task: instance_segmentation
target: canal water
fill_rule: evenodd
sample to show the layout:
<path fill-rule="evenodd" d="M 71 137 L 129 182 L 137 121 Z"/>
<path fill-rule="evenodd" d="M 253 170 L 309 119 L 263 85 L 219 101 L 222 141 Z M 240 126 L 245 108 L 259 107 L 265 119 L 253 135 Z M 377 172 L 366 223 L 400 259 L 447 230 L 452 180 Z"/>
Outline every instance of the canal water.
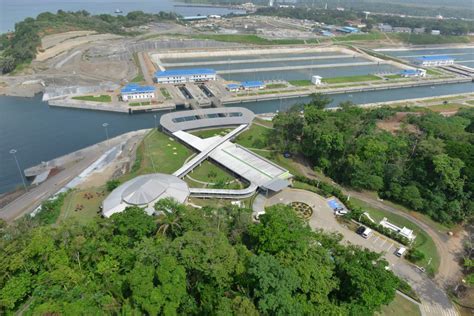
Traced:
<path fill-rule="evenodd" d="M 118 113 L 80 110 L 50 107 L 42 101 L 39 95 L 34 98 L 0 97 L 0 193 L 9 191 L 22 183 L 13 158 L 9 151 L 17 148 L 17 157 L 23 169 L 91 145 L 104 140 L 106 136 L 102 123 L 109 123 L 108 130 L 110 137 L 116 136 L 130 131 L 153 127 L 155 123 L 154 115 L 159 119 L 163 112 L 148 113 L 131 115 Z M 412 98 L 436 96 L 459 93 L 473 92 L 474 85 L 469 83 L 429 87 L 421 87 L 336 95 L 331 96 L 334 106 L 343 101 L 351 101 L 359 104 Z M 237 104 L 232 106 L 243 106 L 257 113 L 273 112 L 277 110 L 285 110 L 294 104 L 306 102 L 308 98 L 291 99 L 256 102 Z"/>

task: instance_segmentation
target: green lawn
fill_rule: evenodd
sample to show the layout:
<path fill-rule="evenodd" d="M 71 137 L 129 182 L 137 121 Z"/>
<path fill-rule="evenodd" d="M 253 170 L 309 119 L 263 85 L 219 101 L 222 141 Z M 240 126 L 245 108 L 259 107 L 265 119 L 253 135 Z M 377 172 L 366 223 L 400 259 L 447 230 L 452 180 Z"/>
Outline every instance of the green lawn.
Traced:
<path fill-rule="evenodd" d="M 268 84 L 266 85 L 266 89 L 276 89 L 285 88 L 288 86 L 285 84 L 280 83 L 282 84 Z"/>
<path fill-rule="evenodd" d="M 427 70 L 427 74 L 430 75 L 437 76 L 442 74 L 442 73 L 436 70 L 429 68 L 427 69 L 425 70 Z"/>
<path fill-rule="evenodd" d="M 88 96 L 78 96 L 72 97 L 72 99 L 77 100 L 85 101 L 102 102 L 111 102 L 112 100 L 111 96 L 109 95 L 102 95 L 96 96 L 90 95 Z"/>
<path fill-rule="evenodd" d="M 160 87 L 160 91 L 163 96 L 166 100 L 170 100 L 171 98 L 171 96 L 167 89 L 162 87 L 161 89 Z"/>
<path fill-rule="evenodd" d="M 440 259 L 436 247 L 431 237 L 417 225 L 405 218 L 378 208 L 375 208 L 356 198 L 350 198 L 353 205 L 357 206 L 368 212 L 375 221 L 380 221 L 385 217 L 392 223 L 401 227 L 405 226 L 406 227 L 413 230 L 416 237 L 414 246 L 425 254 L 425 259 L 418 264 L 428 268 L 428 262 L 431 257 L 432 259 L 430 265 L 435 273 L 439 267 Z"/>
<path fill-rule="evenodd" d="M 147 135 L 137 149 L 137 155 L 136 160 L 131 172 L 122 177 L 121 181 L 125 181 L 139 175 L 157 172 L 162 173 L 171 174 L 182 166 L 187 158 L 193 154 L 193 151 L 177 141 L 173 138 L 157 130 L 153 130 Z"/>
<path fill-rule="evenodd" d="M 393 301 L 389 305 L 383 306 L 381 312 L 375 314 L 382 316 L 416 316 L 421 315 L 421 313 L 418 305 L 410 301 L 397 293 Z"/>
<path fill-rule="evenodd" d="M 203 139 L 219 135 L 222 136 L 232 131 L 232 128 L 216 128 L 212 129 L 207 129 L 190 132 L 192 134 L 199 137 Z"/>
<path fill-rule="evenodd" d="M 465 102 L 471 105 L 474 105 L 474 100 L 469 100 L 471 101 L 467 101 Z"/>
<path fill-rule="evenodd" d="M 224 169 L 212 162 L 205 160 L 204 162 L 189 173 L 189 176 L 194 179 L 199 181 L 215 183 L 219 181 L 226 182 L 234 180 L 236 178 Z"/>
<path fill-rule="evenodd" d="M 85 224 L 89 222 L 94 218 L 97 217 L 100 210 L 100 206 L 108 193 L 105 189 L 105 187 L 101 187 L 97 188 L 92 188 L 81 190 L 73 190 L 66 195 L 61 211 L 58 222 L 62 222 L 71 219 L 75 220 L 81 224 Z"/>
<path fill-rule="evenodd" d="M 267 136 L 270 130 L 270 129 L 256 124 L 252 124 L 249 129 L 240 134 L 234 142 L 246 148 L 252 148 L 263 149 L 267 147 Z"/>
<path fill-rule="evenodd" d="M 398 74 L 394 74 L 392 75 L 388 75 L 384 76 L 385 78 L 390 79 L 398 79 L 402 78 L 402 76 Z"/>
<path fill-rule="evenodd" d="M 324 82 L 330 84 L 344 83 L 353 82 L 359 82 L 372 81 L 381 80 L 381 78 L 377 76 L 368 74 L 370 75 L 351 76 L 347 76 L 330 78 L 325 78 L 321 80 Z"/>
<path fill-rule="evenodd" d="M 391 34 L 386 34 L 391 38 L 402 41 L 406 43 L 417 45 L 439 44 L 462 43 L 470 43 L 469 37 L 465 36 L 451 36 L 441 35 L 419 34 L 395 33 Z"/>
<path fill-rule="evenodd" d="M 294 86 L 310 86 L 314 84 L 309 80 L 290 80 L 289 83 Z"/>

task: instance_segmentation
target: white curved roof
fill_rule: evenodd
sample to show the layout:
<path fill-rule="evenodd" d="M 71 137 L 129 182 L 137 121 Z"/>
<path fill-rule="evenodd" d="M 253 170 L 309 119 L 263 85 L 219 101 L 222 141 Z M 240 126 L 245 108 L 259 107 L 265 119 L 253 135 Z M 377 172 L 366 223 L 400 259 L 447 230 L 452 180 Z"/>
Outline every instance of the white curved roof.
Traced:
<path fill-rule="evenodd" d="M 145 211 L 151 215 L 154 211 L 152 205 L 161 199 L 170 197 L 183 204 L 189 195 L 189 188 L 186 182 L 172 175 L 157 173 L 154 174 L 142 175 L 124 183 L 111 192 L 102 205 L 102 212 L 105 217 L 109 217 L 115 213 L 122 212 L 127 206 L 136 206 L 145 207 Z"/>

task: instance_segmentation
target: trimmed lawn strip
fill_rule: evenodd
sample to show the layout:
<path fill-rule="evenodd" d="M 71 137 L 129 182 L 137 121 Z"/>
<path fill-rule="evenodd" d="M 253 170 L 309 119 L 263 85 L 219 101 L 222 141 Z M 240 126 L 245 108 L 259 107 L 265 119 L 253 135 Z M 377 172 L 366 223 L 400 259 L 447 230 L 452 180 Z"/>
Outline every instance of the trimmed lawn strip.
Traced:
<path fill-rule="evenodd" d="M 428 268 L 428 260 L 432 259 L 430 265 L 435 273 L 438 269 L 440 261 L 439 255 L 436 247 L 431 237 L 422 229 L 419 226 L 407 219 L 398 215 L 391 213 L 381 209 L 375 208 L 356 198 L 351 198 L 351 202 L 365 211 L 367 211 L 376 222 L 380 221 L 385 217 L 392 223 L 401 227 L 405 226 L 406 227 L 413 230 L 416 237 L 414 244 L 416 248 L 425 254 L 425 258 L 417 264 Z"/>
<path fill-rule="evenodd" d="M 280 83 L 282 84 L 267 84 L 265 88 L 268 89 L 274 89 L 285 88 L 288 86 L 285 84 Z"/>
<path fill-rule="evenodd" d="M 234 42 L 246 44 L 265 45 L 283 45 L 306 44 L 316 44 L 320 42 L 316 39 L 303 40 L 293 39 L 284 39 L 270 40 L 260 37 L 256 35 L 226 34 L 200 34 L 198 35 L 191 35 L 192 38 L 202 39 L 206 39 L 224 42 Z"/>
<path fill-rule="evenodd" d="M 160 90 L 161 93 L 166 100 L 170 100 L 171 98 L 171 96 L 167 89 L 163 87 L 161 87 Z"/>
<path fill-rule="evenodd" d="M 104 95 L 96 96 L 90 95 L 88 96 L 75 96 L 71 99 L 84 101 L 103 102 L 111 102 L 112 100 L 111 96 L 109 95 Z"/>
<path fill-rule="evenodd" d="M 322 81 L 329 84 L 342 83 L 354 82 L 358 82 L 373 81 L 382 80 L 381 78 L 374 75 L 361 75 L 359 76 L 348 76 L 329 78 L 323 78 Z"/>
<path fill-rule="evenodd" d="M 288 81 L 291 85 L 296 86 L 310 86 L 314 84 L 309 80 L 291 80 L 289 81 Z"/>

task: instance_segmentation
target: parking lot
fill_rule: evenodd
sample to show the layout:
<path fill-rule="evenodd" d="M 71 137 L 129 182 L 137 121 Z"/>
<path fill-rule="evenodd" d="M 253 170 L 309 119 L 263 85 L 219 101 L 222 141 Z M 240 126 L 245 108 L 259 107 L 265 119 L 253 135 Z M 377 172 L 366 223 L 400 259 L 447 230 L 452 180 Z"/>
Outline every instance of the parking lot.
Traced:
<path fill-rule="evenodd" d="M 384 254 L 384 258 L 389 262 L 390 268 L 396 275 L 406 280 L 418 294 L 421 300 L 420 310 L 422 315 L 428 315 L 453 316 L 458 314 L 444 291 L 437 286 L 428 276 L 406 260 L 395 255 L 396 250 L 402 245 L 374 231 L 368 238 L 364 238 L 345 225 L 338 222 L 331 207 L 341 207 L 342 203 L 336 199 L 337 203 L 332 202 L 312 192 L 296 189 L 287 188 L 269 198 L 264 205 L 266 207 L 280 203 L 284 204 L 288 204 L 292 202 L 303 202 L 309 205 L 313 208 L 313 214 L 309 220 L 309 225 L 314 229 L 322 229 L 328 232 L 335 232 L 340 233 L 343 237 L 345 242 L 364 247 L 376 252 L 380 252 Z"/>

